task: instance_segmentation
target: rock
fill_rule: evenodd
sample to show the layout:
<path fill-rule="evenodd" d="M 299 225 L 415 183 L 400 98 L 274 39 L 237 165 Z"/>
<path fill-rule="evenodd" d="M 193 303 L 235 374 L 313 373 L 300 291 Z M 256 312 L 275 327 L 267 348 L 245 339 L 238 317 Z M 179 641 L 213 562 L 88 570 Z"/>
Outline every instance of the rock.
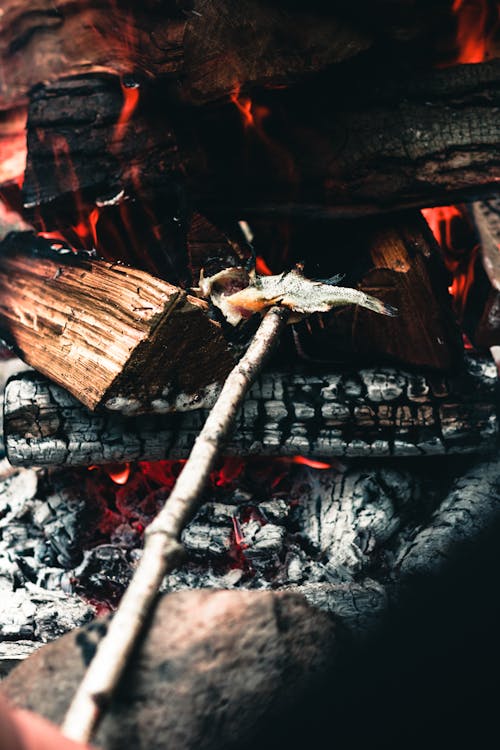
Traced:
<path fill-rule="evenodd" d="M 105 750 L 133 747 L 137 750 L 156 750 L 162 748 L 203 750 L 245 747 L 267 722 L 276 722 L 284 711 L 290 711 L 324 678 L 331 674 L 335 654 L 336 634 L 335 625 L 329 616 L 310 607 L 302 596 L 291 593 L 195 590 L 169 594 L 160 599 L 148 631 L 125 676 L 95 738 L 96 743 Z M 106 628 L 106 620 L 97 620 L 40 649 L 12 672 L 2 683 L 1 692 L 17 705 L 34 710 L 55 722 L 60 722 L 96 645 Z"/>

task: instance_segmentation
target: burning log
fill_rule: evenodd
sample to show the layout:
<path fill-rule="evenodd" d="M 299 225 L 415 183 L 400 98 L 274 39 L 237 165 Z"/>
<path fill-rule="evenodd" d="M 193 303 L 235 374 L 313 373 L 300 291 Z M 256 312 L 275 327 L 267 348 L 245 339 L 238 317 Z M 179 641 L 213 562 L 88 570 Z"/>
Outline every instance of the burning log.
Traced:
<path fill-rule="evenodd" d="M 167 4 L 150 0 L 142 5 L 117 6 L 108 0 L 76 5 L 69 0 L 39 0 L 35 13 L 28 0 L 4 0 L 0 40 L 0 110 L 24 102 L 30 88 L 42 82 L 51 82 L 63 76 L 101 72 L 145 78 L 178 77 L 184 99 L 205 102 L 226 96 L 243 86 L 285 84 L 366 51 L 381 37 L 380 47 L 389 40 L 419 40 L 419 44 L 410 47 L 410 54 L 418 50 L 422 60 L 429 53 L 429 40 L 434 32 L 453 34 L 454 26 L 447 0 L 435 1 L 430 8 L 425 0 L 402 5 L 391 2 L 362 2 L 363 14 L 346 3 L 334 3 L 326 12 L 307 3 L 294 3 L 292 8 L 277 3 L 252 1 L 236 5 L 230 0 L 200 0 Z"/>
<path fill-rule="evenodd" d="M 436 242 L 419 212 L 408 213 L 359 222 L 353 227 L 351 221 L 334 226 L 336 247 L 353 249 L 352 254 L 332 251 L 331 257 L 325 257 L 324 247 L 332 240 L 332 222 L 318 222 L 312 228 L 308 222 L 302 230 L 300 239 L 293 251 L 300 256 L 306 245 L 312 247 L 306 257 L 310 268 L 321 267 L 323 276 L 329 276 L 335 271 L 344 271 L 349 282 L 366 292 L 397 308 L 398 316 L 377 320 L 360 308 L 345 308 L 306 322 L 296 327 L 296 339 L 300 352 L 306 359 L 317 362 L 378 361 L 390 358 L 406 365 L 446 370 L 459 367 L 463 352 L 461 337 L 451 308 L 451 297 L 447 290 L 449 281 Z"/>
<path fill-rule="evenodd" d="M 423 76 L 381 81 L 368 75 L 359 83 L 354 73 L 320 80 L 317 84 L 269 92 L 248 100 L 201 107 L 171 106 L 167 119 L 162 108 L 159 116 L 154 84 L 141 93 L 141 104 L 119 133 L 117 127 L 124 96 L 117 77 L 90 76 L 60 81 L 33 91 L 28 120 L 28 162 L 23 190 L 25 205 L 52 230 L 56 218 L 68 210 L 68 200 L 79 191 L 89 212 L 107 196 L 117 196 L 120 192 L 149 201 L 168 196 L 174 217 L 179 214 L 179 197 L 186 188 L 204 215 L 220 212 L 238 219 L 251 213 L 294 212 L 316 216 L 357 216 L 405 206 L 427 206 L 437 202 L 445 203 L 497 189 L 496 149 L 500 134 L 496 105 L 499 99 L 500 61 L 434 71 Z M 325 97 L 325 87 L 336 94 Z"/>
<path fill-rule="evenodd" d="M 227 455 L 340 456 L 438 455 L 448 453 L 475 453 L 495 448 L 497 437 L 497 373 L 493 361 L 467 358 L 463 372 L 452 377 L 419 374 L 387 367 L 323 374 L 270 372 L 262 375 L 247 396 L 236 422 L 236 428 L 226 447 Z M 86 465 L 186 457 L 207 415 L 206 411 L 172 416 L 162 415 L 127 418 L 117 414 L 91 413 L 69 394 L 39 374 L 24 373 L 11 379 L 6 388 L 4 426 L 6 451 L 12 465 Z M 171 409 L 172 405 L 165 401 L 164 408 Z"/>
<path fill-rule="evenodd" d="M 223 381 L 232 365 L 232 358 L 219 328 L 208 319 L 202 302 L 178 288 L 138 270 L 98 260 L 57 253 L 28 233 L 13 235 L 3 242 L 0 260 L 0 329 L 25 361 L 65 387 L 92 410 L 103 404 L 110 408 L 143 411 L 170 392 L 175 393 L 188 409 L 191 394 L 197 402 L 203 392 L 212 390 Z"/>

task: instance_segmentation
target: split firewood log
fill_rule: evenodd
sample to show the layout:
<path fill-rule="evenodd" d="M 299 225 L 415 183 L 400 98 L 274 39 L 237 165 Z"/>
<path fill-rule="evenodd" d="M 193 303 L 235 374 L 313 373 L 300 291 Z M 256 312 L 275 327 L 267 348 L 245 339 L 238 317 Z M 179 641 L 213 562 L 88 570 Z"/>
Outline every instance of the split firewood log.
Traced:
<path fill-rule="evenodd" d="M 222 383 L 233 364 L 233 358 L 218 326 L 207 317 L 205 303 L 176 287 L 139 270 L 112 263 L 73 255 L 69 249 L 65 255 L 52 251 L 49 243 L 29 233 L 12 234 L 3 242 L 0 260 L 0 330 L 25 361 L 67 389 L 91 410 L 101 406 L 130 412 L 154 409 L 154 400 L 175 394 L 180 409 L 196 407 L 202 397 Z"/>

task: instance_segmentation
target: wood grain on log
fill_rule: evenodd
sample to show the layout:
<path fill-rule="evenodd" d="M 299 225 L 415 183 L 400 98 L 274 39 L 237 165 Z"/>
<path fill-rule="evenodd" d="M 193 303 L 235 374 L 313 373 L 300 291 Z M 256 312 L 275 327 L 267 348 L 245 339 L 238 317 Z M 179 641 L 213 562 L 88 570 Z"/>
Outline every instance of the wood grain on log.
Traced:
<path fill-rule="evenodd" d="M 370 369 L 324 374 L 269 373 L 262 376 L 252 388 L 237 419 L 236 428 L 226 449 L 227 455 L 338 456 L 438 455 L 448 453 L 474 453 L 494 449 L 497 441 L 497 372 L 492 361 L 468 359 L 463 372 L 453 377 L 427 376 L 390 368 Z M 182 415 L 126 418 L 115 414 L 91 413 L 64 390 L 35 373 L 24 373 L 10 380 L 6 388 L 4 424 L 6 451 L 12 465 L 87 465 L 129 461 L 186 458 L 206 417 L 204 410 Z"/>
<path fill-rule="evenodd" d="M 194 394 L 195 404 L 204 388 L 212 389 L 222 382 L 232 365 L 232 358 L 218 327 L 208 319 L 201 301 L 186 295 L 181 289 L 138 270 L 101 261 L 46 251 L 47 255 L 30 253 L 37 241 L 30 233 L 10 236 L 3 244 L 0 260 L 0 328 L 25 361 L 65 387 L 92 410 L 103 403 L 111 408 L 125 405 L 131 411 L 147 410 L 150 403 L 171 391 L 187 400 L 189 394 Z"/>
<path fill-rule="evenodd" d="M 500 60 L 487 63 L 439 70 L 417 77 L 392 81 L 380 80 L 380 71 L 359 83 L 355 73 L 320 78 L 316 84 L 263 93 L 253 101 L 253 126 L 242 120 L 241 112 L 234 103 L 170 109 L 168 118 L 162 106 L 152 117 L 148 102 L 163 102 L 159 92 L 145 90 L 139 108 L 117 140 L 116 124 L 123 98 L 117 77 L 89 77 L 59 81 L 33 93 L 28 122 L 29 158 L 24 187 L 25 205 L 37 208 L 44 221 L 61 214 L 60 201 L 79 190 L 89 205 L 102 199 L 104 191 L 134 195 L 139 184 L 142 197 L 187 190 L 204 215 L 223 212 L 238 219 L 256 213 L 296 212 L 316 216 L 356 216 L 404 206 L 424 206 L 493 191 L 497 184 L 500 128 L 497 110 L 500 99 Z M 64 169 L 54 167 L 58 158 Z"/>

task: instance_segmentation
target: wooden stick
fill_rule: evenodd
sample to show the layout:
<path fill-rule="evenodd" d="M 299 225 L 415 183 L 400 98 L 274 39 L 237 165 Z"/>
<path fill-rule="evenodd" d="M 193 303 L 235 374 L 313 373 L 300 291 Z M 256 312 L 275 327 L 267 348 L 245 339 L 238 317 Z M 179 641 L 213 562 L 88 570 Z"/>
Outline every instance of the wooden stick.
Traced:
<path fill-rule="evenodd" d="M 179 540 L 181 532 L 195 509 L 200 495 L 222 444 L 227 435 L 246 392 L 258 373 L 265 359 L 277 341 L 287 319 L 287 312 L 274 306 L 266 314 L 246 353 L 230 373 L 220 394 L 164 507 L 146 531 L 146 541 L 143 554 L 134 576 L 88 669 L 79 687 L 63 723 L 62 730 L 67 737 L 76 741 L 88 742 L 101 714 L 102 707 L 109 701 L 125 667 L 165 575 L 177 565 L 182 555 L 182 546 Z"/>

